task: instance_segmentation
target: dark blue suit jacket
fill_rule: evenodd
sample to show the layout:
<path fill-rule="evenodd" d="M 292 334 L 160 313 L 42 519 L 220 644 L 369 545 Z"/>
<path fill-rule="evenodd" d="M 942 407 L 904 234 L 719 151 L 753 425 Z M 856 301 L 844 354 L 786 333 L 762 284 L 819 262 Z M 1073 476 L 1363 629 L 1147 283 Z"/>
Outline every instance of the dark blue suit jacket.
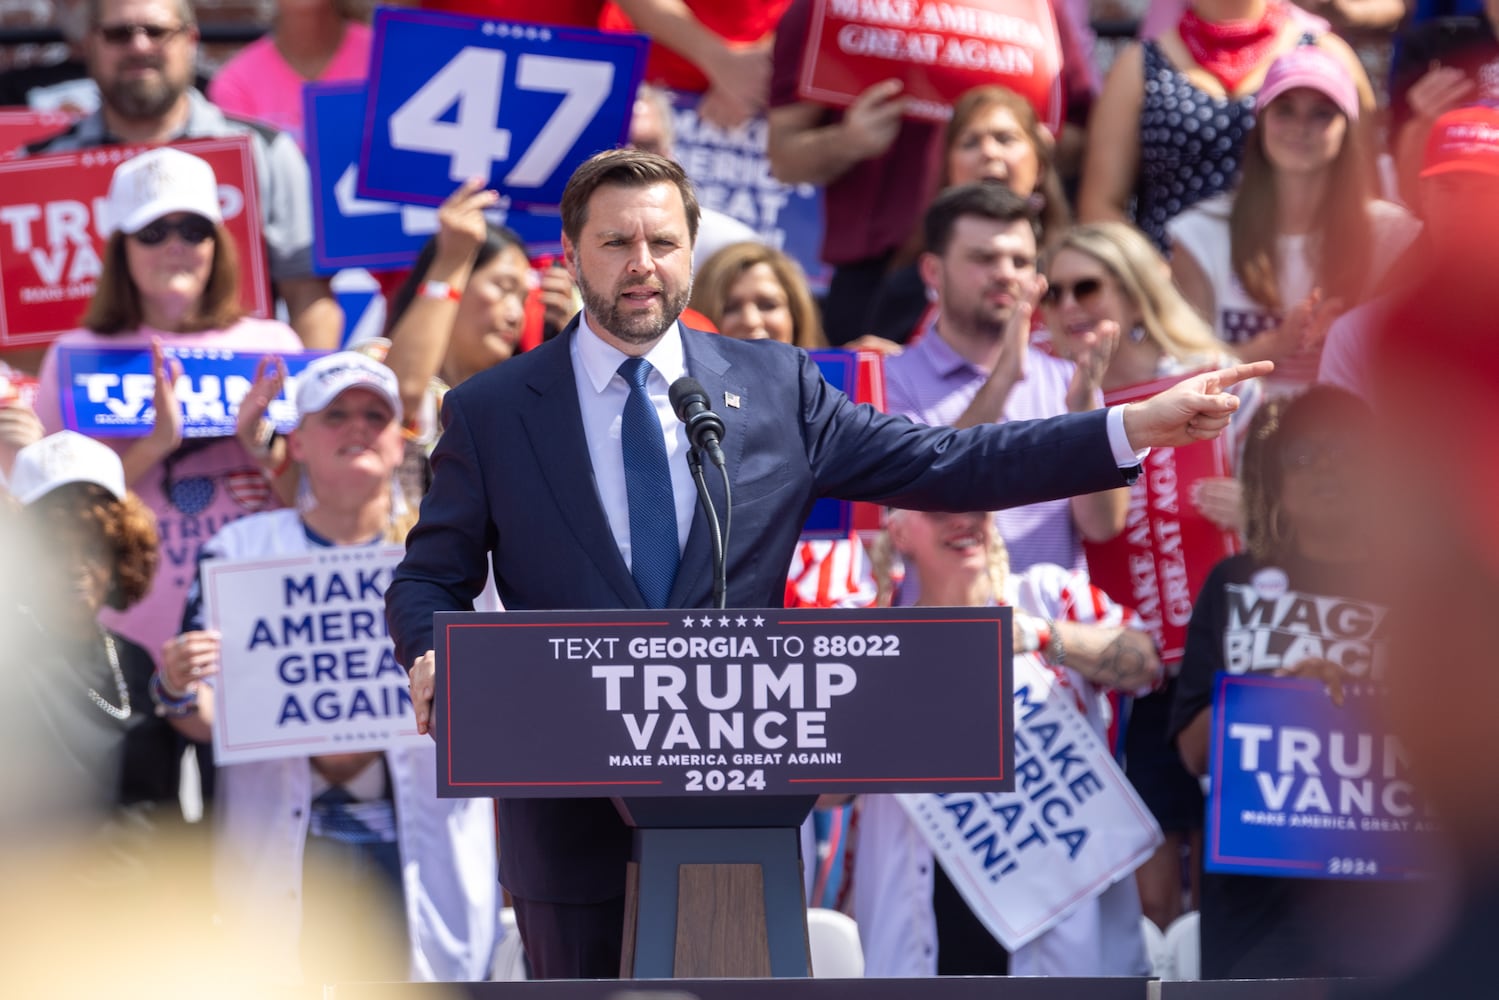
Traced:
<path fill-rule="evenodd" d="M 830 496 L 925 510 L 991 510 L 1119 487 L 1126 482 L 1111 453 L 1103 411 L 1042 421 L 989 425 L 960 431 L 924 426 L 856 404 L 824 382 L 815 363 L 799 350 L 769 341 L 744 342 L 683 328 L 687 371 L 701 382 L 726 428 L 724 447 L 733 490 L 733 526 L 727 555 L 729 603 L 738 607 L 779 607 L 784 599 L 785 574 L 813 500 Z M 646 608 L 612 535 L 593 481 L 570 354 L 576 321 L 560 337 L 466 381 L 446 396 L 443 435 L 432 457 L 434 480 L 386 597 L 387 613 L 399 660 L 408 665 L 432 647 L 432 613 L 469 609 L 486 582 L 488 557 L 505 607 L 518 610 Z M 623 892 L 630 837 L 607 800 L 501 800 L 502 882 L 515 896 L 542 901 L 576 903 L 603 901 Z M 711 550 L 706 521 L 699 509 L 694 519 L 670 600 L 671 607 L 698 608 L 711 606 Z M 721 483 L 708 477 L 720 513 L 725 509 Z M 725 392 L 739 396 L 739 407 L 724 406 Z"/>

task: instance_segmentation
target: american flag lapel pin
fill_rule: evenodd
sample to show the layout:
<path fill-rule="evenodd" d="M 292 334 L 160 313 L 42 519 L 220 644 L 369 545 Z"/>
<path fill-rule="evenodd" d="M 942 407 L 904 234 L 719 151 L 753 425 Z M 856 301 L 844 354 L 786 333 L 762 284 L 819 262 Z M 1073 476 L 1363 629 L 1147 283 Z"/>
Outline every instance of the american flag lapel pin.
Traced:
<path fill-rule="evenodd" d="M 739 395 L 731 392 L 725 392 L 724 400 L 727 407 L 734 408 L 740 408 L 741 403 L 741 399 Z"/>

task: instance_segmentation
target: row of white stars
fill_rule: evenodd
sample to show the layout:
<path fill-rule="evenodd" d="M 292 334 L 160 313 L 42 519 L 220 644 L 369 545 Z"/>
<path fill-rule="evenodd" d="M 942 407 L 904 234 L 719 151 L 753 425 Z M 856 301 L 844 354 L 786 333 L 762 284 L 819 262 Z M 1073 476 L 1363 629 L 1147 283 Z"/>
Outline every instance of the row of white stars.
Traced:
<path fill-rule="evenodd" d="M 235 351 L 221 348 L 189 347 L 171 347 L 163 345 L 163 353 L 169 356 L 192 360 L 234 360 L 237 355 Z"/>
<path fill-rule="evenodd" d="M 485 22 L 481 29 L 485 35 L 522 38 L 533 40 L 550 41 L 552 32 L 545 28 L 537 28 L 532 26 L 513 25 L 506 23 Z"/>
<path fill-rule="evenodd" d="M 80 165 L 84 167 L 117 164 L 143 151 L 145 147 L 108 147 L 95 151 L 85 151 L 80 156 Z"/>
<path fill-rule="evenodd" d="M 741 628 L 752 622 L 755 627 L 762 627 L 766 621 L 761 615 L 749 620 L 742 615 L 732 619 L 727 616 L 722 616 L 715 620 L 720 627 L 727 627 L 732 623 Z M 688 616 L 683 619 L 683 628 L 693 628 L 698 622 L 704 627 L 710 627 L 716 622 L 712 616 L 704 616 L 700 619 Z"/>

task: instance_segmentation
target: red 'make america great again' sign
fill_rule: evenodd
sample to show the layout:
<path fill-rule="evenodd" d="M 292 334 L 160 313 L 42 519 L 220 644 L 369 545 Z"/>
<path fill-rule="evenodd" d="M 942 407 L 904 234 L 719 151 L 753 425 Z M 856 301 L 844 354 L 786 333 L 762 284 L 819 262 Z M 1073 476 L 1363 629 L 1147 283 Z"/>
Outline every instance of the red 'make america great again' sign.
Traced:
<path fill-rule="evenodd" d="M 1040 119 L 1055 132 L 1062 116 L 1060 45 L 1055 20 L 1047 0 L 814 0 L 809 36 L 797 89 L 802 98 L 836 106 L 848 106 L 868 86 L 893 77 L 903 81 L 910 115 L 940 121 L 950 118 L 952 105 L 963 92 L 980 85 L 999 85 L 1011 88 L 1031 103 Z"/>
<path fill-rule="evenodd" d="M 1154 636 L 1163 661 L 1170 665 L 1180 661 L 1184 651 L 1187 629 L 1196 597 L 1215 564 L 1239 550 L 1238 536 L 1215 525 L 1197 510 L 1191 499 L 1195 485 L 1202 480 L 1233 475 L 1232 454 L 1223 435 L 1216 439 L 1178 448 L 1153 449 L 1142 463 L 1142 473 L 1131 488 L 1125 531 L 1106 543 L 1084 542 L 1090 580 L 1114 600 L 1136 610 Z M 1145 399 L 1187 377 L 1174 375 L 1148 384 L 1117 390 L 1105 395 L 1105 405 L 1116 405 Z"/>

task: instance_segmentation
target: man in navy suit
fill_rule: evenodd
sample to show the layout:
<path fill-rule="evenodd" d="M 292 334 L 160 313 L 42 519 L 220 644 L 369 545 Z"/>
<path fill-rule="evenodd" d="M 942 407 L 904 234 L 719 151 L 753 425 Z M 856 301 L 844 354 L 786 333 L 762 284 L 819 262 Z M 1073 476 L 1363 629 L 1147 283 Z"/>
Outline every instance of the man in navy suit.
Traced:
<path fill-rule="evenodd" d="M 433 483 L 387 595 L 387 613 L 399 660 L 409 666 L 418 729 L 428 732 L 433 693 L 432 614 L 471 608 L 491 569 L 505 607 L 518 610 L 711 606 L 711 545 L 684 459 L 688 441 L 667 400 L 669 384 L 686 374 L 700 381 L 725 425 L 724 445 L 733 493 L 733 530 L 726 559 L 732 606 L 779 607 L 793 548 L 814 499 L 831 496 L 926 510 L 988 510 L 1118 487 L 1133 476 L 1143 450 L 1213 438 L 1227 423 L 1238 401 L 1223 390 L 1238 380 L 1268 373 L 1267 362 L 1199 376 L 1147 402 L 1075 416 L 956 430 L 921 426 L 853 403 L 825 383 L 805 353 L 778 343 L 738 341 L 684 328 L 676 320 L 688 301 L 698 208 L 691 184 L 676 163 L 636 149 L 600 153 L 579 168 L 566 187 L 562 207 L 566 266 L 583 294 L 584 310 L 557 339 L 466 381 L 446 396 L 443 435 L 433 455 Z M 511 800 L 500 800 L 501 880 L 511 894 L 533 972 L 540 978 L 603 978 L 618 975 L 629 833 L 608 800 Z M 712 485 L 720 512 L 726 498 Z"/>

